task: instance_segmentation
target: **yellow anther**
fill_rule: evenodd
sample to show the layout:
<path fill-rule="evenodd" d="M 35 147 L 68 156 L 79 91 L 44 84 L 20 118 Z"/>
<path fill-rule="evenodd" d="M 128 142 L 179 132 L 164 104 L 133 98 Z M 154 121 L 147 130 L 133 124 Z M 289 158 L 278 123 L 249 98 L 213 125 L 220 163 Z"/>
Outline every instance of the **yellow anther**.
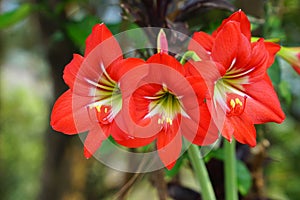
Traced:
<path fill-rule="evenodd" d="M 238 97 L 237 99 L 236 97 L 235 102 L 235 103 L 241 106 L 243 105 L 243 104 Z"/>
<path fill-rule="evenodd" d="M 230 109 L 229 109 L 227 114 L 229 115 L 227 116 L 237 116 L 241 115 L 244 111 L 246 103 L 246 98 L 247 98 L 245 95 L 244 100 L 245 101 L 240 100 L 240 98 L 234 98 L 229 101 L 230 106 L 229 104 Z"/>
<path fill-rule="evenodd" d="M 162 119 L 159 118 L 158 120 L 158 124 L 162 124 Z"/>
<path fill-rule="evenodd" d="M 232 98 L 230 101 L 230 104 L 233 109 L 234 108 L 235 108 L 236 103 L 235 102 Z"/>
<path fill-rule="evenodd" d="M 106 107 L 105 106 L 104 112 L 107 113 L 108 112 L 108 108 Z"/>
<path fill-rule="evenodd" d="M 158 124 L 170 123 L 168 124 L 172 125 L 172 119 L 168 117 L 162 116 L 162 117 L 158 119 Z"/>
<path fill-rule="evenodd" d="M 167 117 L 166 119 L 166 123 L 170 123 L 168 124 L 172 125 L 172 121 L 171 118 Z"/>
<path fill-rule="evenodd" d="M 95 107 L 98 112 L 101 112 L 101 105 L 99 105 Z"/>

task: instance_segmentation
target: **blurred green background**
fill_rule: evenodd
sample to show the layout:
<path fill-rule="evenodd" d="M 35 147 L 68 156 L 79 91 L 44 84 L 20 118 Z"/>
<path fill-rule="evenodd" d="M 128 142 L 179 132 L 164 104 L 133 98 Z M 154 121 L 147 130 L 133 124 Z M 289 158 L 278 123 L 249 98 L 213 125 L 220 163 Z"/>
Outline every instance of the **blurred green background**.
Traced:
<path fill-rule="evenodd" d="M 160 199 L 160 193 L 157 189 L 157 181 L 175 181 L 186 187 L 197 190 L 197 185 L 194 180 L 188 163 L 184 159 L 179 174 L 174 178 L 166 177 L 159 172 L 142 175 L 127 174 L 110 169 L 93 158 L 86 160 L 82 154 L 82 144 L 78 136 L 66 136 L 49 128 L 49 119 L 53 102 L 66 88 L 62 78 L 63 67 L 72 59 L 72 53 L 83 53 L 84 41 L 95 23 L 105 22 L 114 34 L 139 25 L 165 26 L 174 27 L 191 35 L 191 30 L 204 30 L 210 32 L 226 17 L 230 15 L 232 9 L 242 8 L 250 16 L 253 23 L 253 34 L 267 38 L 281 38 L 281 44 L 287 46 L 300 46 L 300 0 L 275 0 L 197 1 L 169 1 L 168 13 L 152 23 L 148 15 L 134 12 L 143 8 L 142 1 L 69 0 L 61 1 L 52 0 L 48 1 L 38 0 L 34 1 L 2 0 L 0 4 L 0 68 L 1 72 L 0 119 L 0 199 L 10 200 L 29 199 L 63 199 L 67 200 L 96 199 Z M 255 198 L 250 193 L 240 199 L 280 199 L 284 200 L 291 199 L 297 200 L 300 196 L 300 78 L 285 61 L 278 59 L 269 71 L 287 117 L 284 123 L 279 125 L 272 123 L 258 127 L 258 140 L 261 141 L 257 147 L 249 150 L 252 155 L 262 155 L 261 168 L 251 174 L 254 181 L 259 179 L 263 183 L 252 183 L 252 186 L 262 187 L 250 190 L 258 192 Z M 201 6 L 194 4 L 193 11 L 186 9 L 174 19 L 174 15 L 184 4 L 191 4 L 200 1 Z M 120 15 L 122 11 L 121 2 L 129 13 L 123 12 L 124 18 Z M 208 1 L 214 6 L 204 6 Z M 166 22 L 166 17 L 170 18 L 172 22 Z M 183 24 L 190 25 L 186 28 Z"/>

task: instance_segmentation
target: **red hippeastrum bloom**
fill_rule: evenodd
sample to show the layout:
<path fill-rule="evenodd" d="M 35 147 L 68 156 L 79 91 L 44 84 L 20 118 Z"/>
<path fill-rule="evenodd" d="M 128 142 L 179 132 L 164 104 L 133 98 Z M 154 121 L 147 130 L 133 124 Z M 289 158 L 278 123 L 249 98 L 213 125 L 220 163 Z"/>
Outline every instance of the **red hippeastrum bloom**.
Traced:
<path fill-rule="evenodd" d="M 51 125 L 53 129 L 68 134 L 74 134 L 89 131 L 84 143 L 84 154 L 88 159 L 99 148 L 102 142 L 112 133 L 113 137 L 119 138 L 121 137 L 127 139 L 126 133 L 116 127 L 115 119 L 122 107 L 122 93 L 120 89 L 120 79 L 127 71 L 145 63 L 143 60 L 131 58 L 123 60 L 121 48 L 111 33 L 104 24 L 97 24 L 93 29 L 91 34 L 86 41 L 86 48 L 84 57 L 75 53 L 72 60 L 65 68 L 63 77 L 65 82 L 70 88 L 58 98 L 53 108 L 51 118 Z M 137 143 L 141 145 L 149 143 L 148 139 L 136 139 L 131 143 Z M 118 131 L 111 131 L 112 129 Z"/>
<path fill-rule="evenodd" d="M 134 136 L 138 138 L 149 137 L 156 140 L 156 145 L 158 153 L 164 165 L 169 169 L 171 169 L 180 155 L 182 148 L 182 138 L 183 136 L 192 143 L 199 144 L 210 144 L 219 136 L 216 128 L 212 122 L 211 118 L 202 118 L 202 116 L 208 116 L 209 109 L 201 109 L 199 106 L 204 102 L 200 95 L 203 90 L 200 86 L 198 78 L 186 77 L 184 67 L 173 57 L 163 52 L 160 52 L 150 57 L 147 62 L 149 68 L 146 76 L 138 84 L 126 83 L 130 86 L 136 85 L 136 89 L 132 94 L 129 101 L 129 112 L 131 117 L 136 124 L 142 127 L 152 124 L 152 128 L 145 132 L 134 132 Z M 130 134 L 130 129 L 125 131 Z M 209 131 L 213 133 L 208 134 Z"/>
<path fill-rule="evenodd" d="M 215 65 L 208 65 L 205 67 L 202 62 L 190 62 L 188 71 L 194 75 L 199 74 L 204 78 L 209 88 L 209 94 L 206 99 L 208 105 L 210 105 L 211 113 L 221 133 L 227 140 L 231 141 L 233 137 L 238 141 L 252 146 L 256 146 L 256 132 L 254 124 L 258 124 L 273 121 L 278 123 L 282 122 L 285 116 L 281 109 L 280 104 L 269 77 L 266 72 L 268 67 L 273 63 L 275 54 L 281 47 L 277 45 L 260 39 L 256 42 L 251 43 L 251 39 L 250 24 L 246 16 L 241 10 L 231 15 L 228 19 L 224 20 L 220 27 L 210 35 L 203 32 L 198 32 L 194 34 L 193 39 L 189 45 L 189 49 L 198 53 L 201 59 L 207 59 L 207 57 L 216 63 Z M 202 57 L 204 48 L 208 55 Z"/>

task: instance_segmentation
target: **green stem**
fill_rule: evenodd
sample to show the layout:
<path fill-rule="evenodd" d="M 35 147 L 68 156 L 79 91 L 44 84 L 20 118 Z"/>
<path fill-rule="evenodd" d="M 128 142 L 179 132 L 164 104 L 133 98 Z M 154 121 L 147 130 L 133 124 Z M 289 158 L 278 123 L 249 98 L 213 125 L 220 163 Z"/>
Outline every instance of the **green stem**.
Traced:
<path fill-rule="evenodd" d="M 225 194 L 226 200 L 238 200 L 237 180 L 236 167 L 236 159 L 235 144 L 235 140 L 233 139 L 231 143 L 229 142 L 225 139 L 224 142 L 224 147 L 225 157 L 224 161 L 225 175 Z"/>
<path fill-rule="evenodd" d="M 188 150 L 188 154 L 196 176 L 200 184 L 203 200 L 216 200 L 216 199 L 212 185 L 204 162 L 201 156 L 199 149 L 197 145 L 191 144 L 191 145 Z"/>

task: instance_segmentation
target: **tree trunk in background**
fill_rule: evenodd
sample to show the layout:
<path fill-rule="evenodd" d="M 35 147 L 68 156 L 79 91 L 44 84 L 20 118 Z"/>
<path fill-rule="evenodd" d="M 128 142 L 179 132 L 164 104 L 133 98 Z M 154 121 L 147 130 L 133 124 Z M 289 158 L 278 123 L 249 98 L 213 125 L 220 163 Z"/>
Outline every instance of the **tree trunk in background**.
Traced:
<path fill-rule="evenodd" d="M 63 194 L 70 186 L 70 177 L 71 165 L 67 155 L 66 154 L 71 145 L 71 138 L 60 133 L 55 132 L 50 126 L 45 134 L 45 157 L 43 171 L 42 170 L 41 189 L 38 198 L 39 199 L 47 200 L 62 199 Z M 71 61 L 73 52 L 75 48 L 71 41 L 69 41 L 66 37 L 59 40 L 53 40 L 53 34 L 63 32 L 62 27 L 66 19 L 64 15 L 57 16 L 56 19 L 46 17 L 43 12 L 38 15 L 39 19 L 42 41 L 45 47 L 46 56 L 51 67 L 51 73 L 54 89 L 54 99 L 57 99 L 67 88 L 62 79 L 63 70 L 66 64 Z M 48 8 L 54 13 L 56 6 L 62 1 L 54 0 L 47 1 L 37 0 L 38 3 L 48 3 Z"/>

